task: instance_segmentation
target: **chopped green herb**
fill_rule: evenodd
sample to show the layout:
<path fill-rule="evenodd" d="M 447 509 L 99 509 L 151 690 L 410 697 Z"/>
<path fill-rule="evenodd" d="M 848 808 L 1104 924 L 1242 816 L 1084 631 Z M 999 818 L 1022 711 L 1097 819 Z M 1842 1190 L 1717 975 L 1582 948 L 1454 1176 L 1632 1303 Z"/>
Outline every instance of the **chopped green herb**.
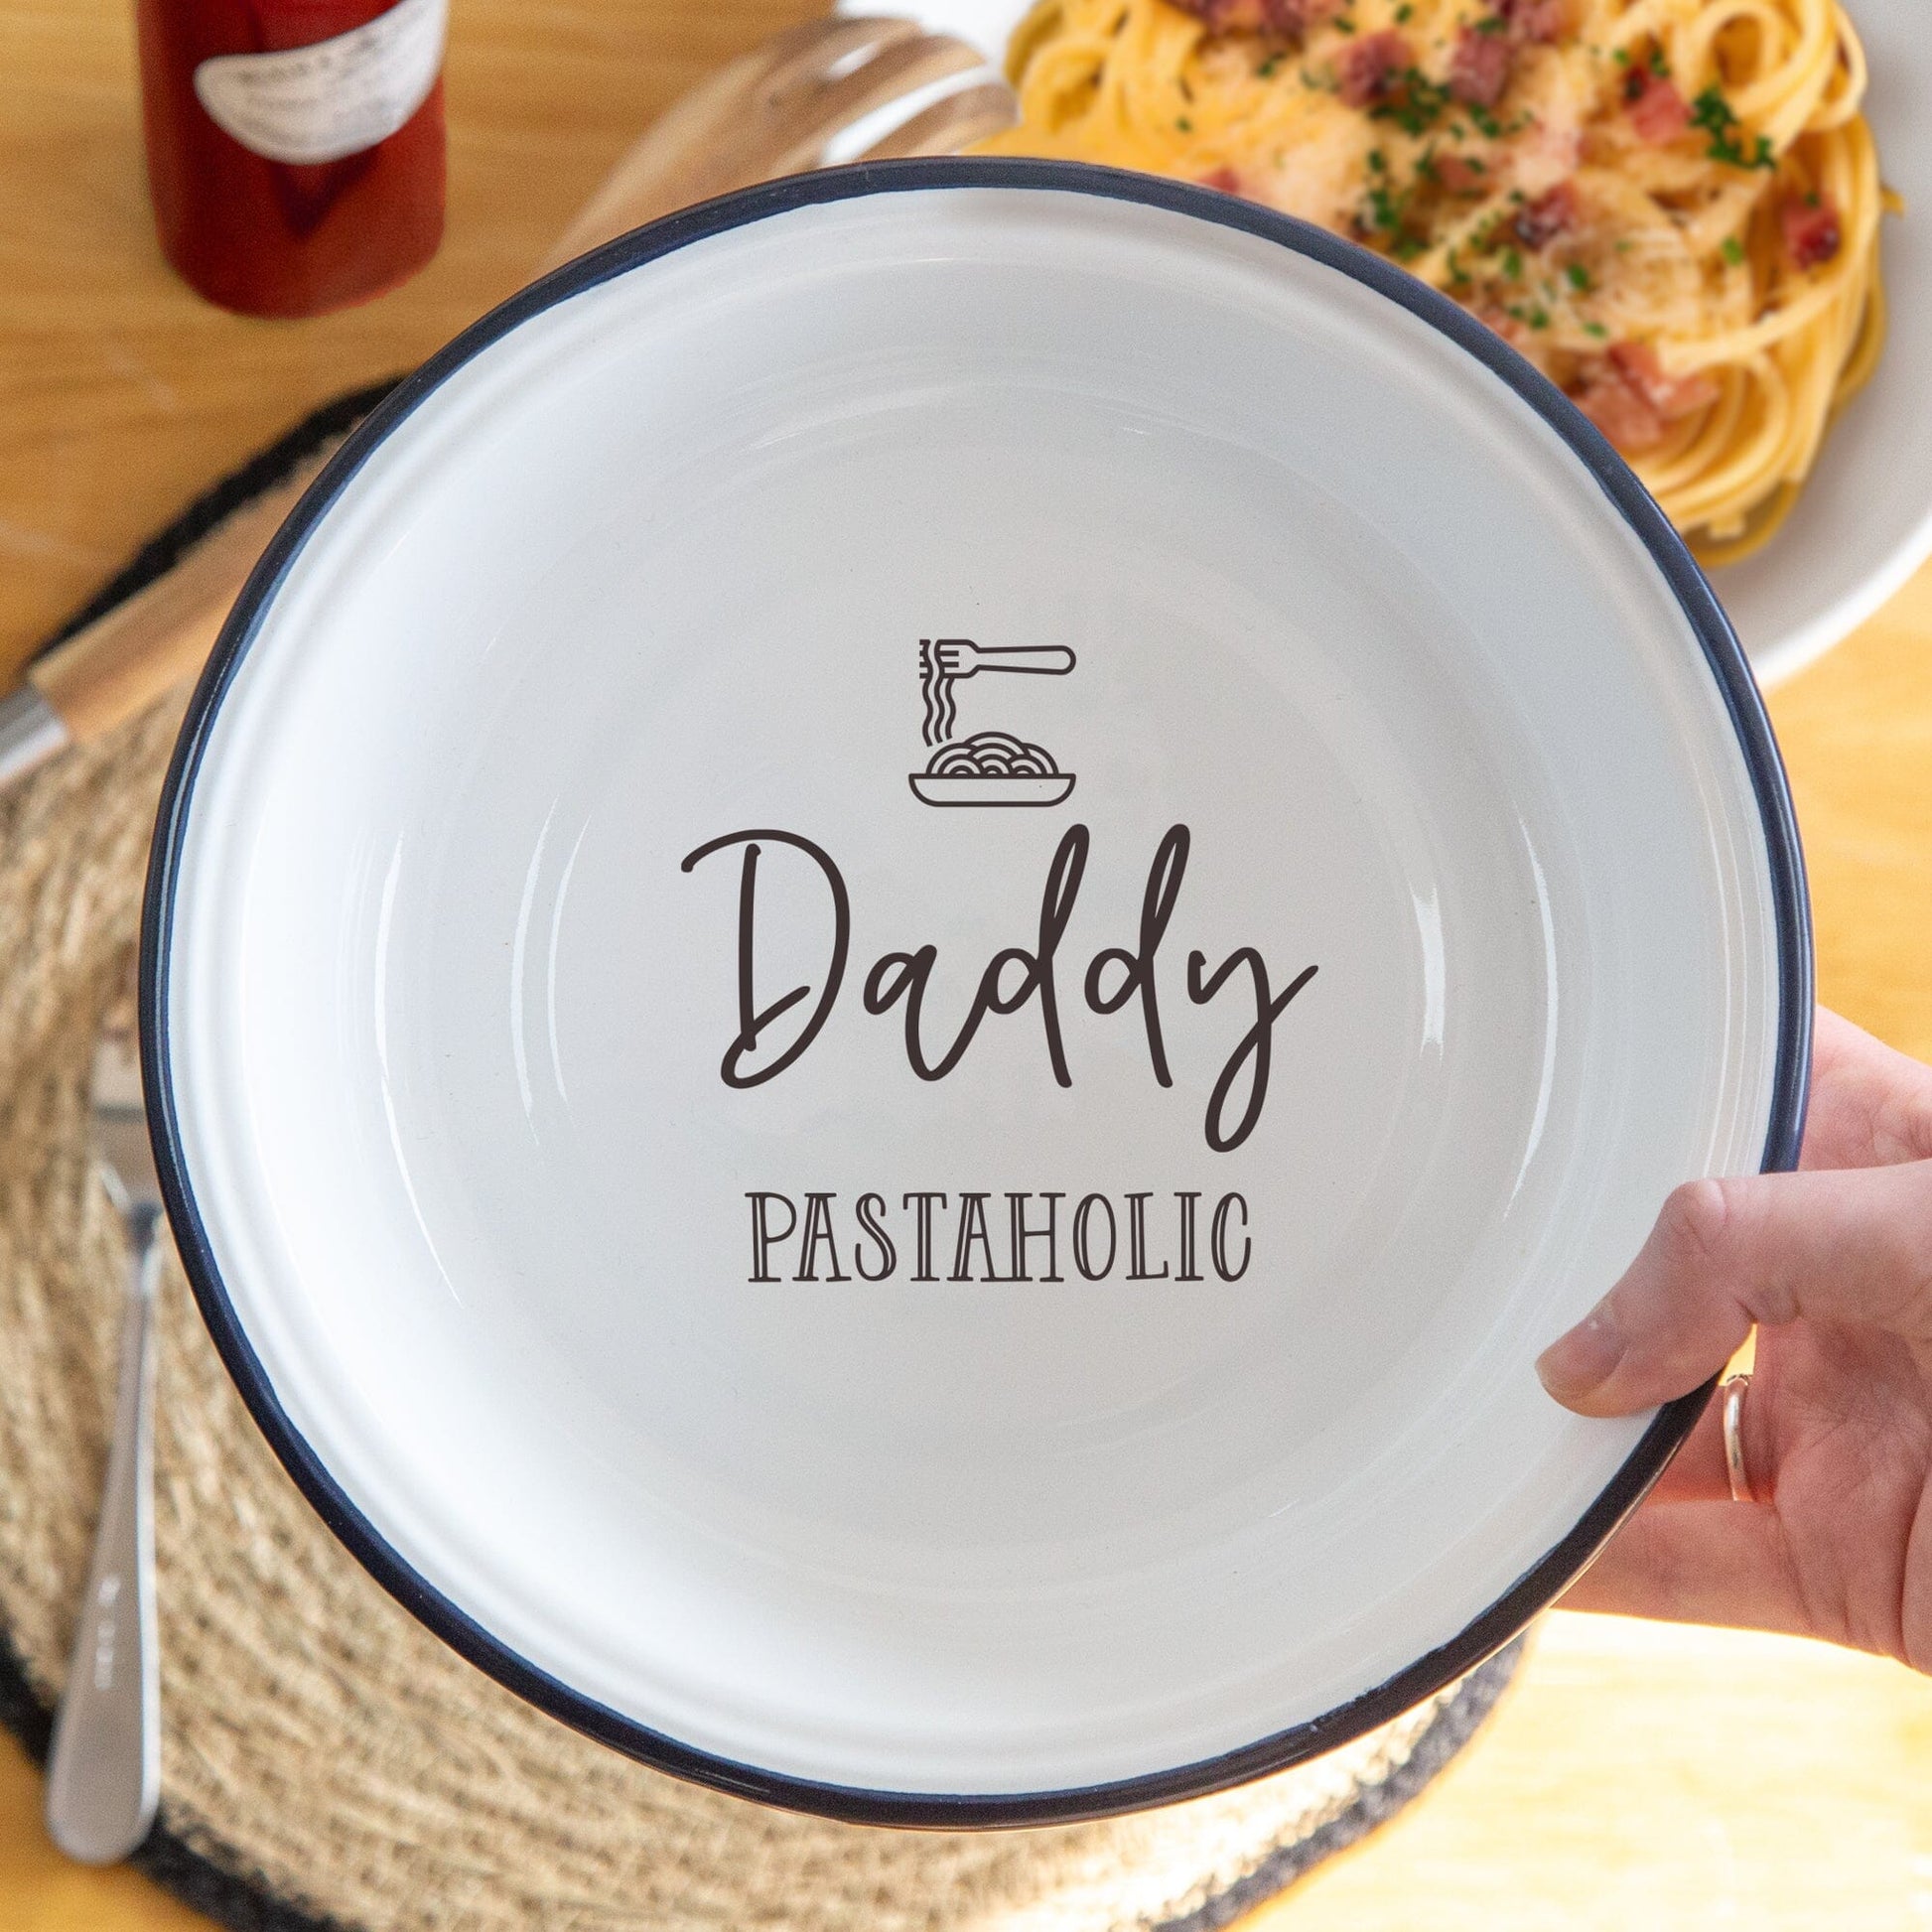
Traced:
<path fill-rule="evenodd" d="M 1409 261 L 1426 252 L 1427 243 L 1421 238 L 1409 233 L 1404 233 L 1397 238 L 1393 245 L 1392 251 L 1398 260 Z"/>
<path fill-rule="evenodd" d="M 1336 31 L 1350 36 L 1356 32 L 1355 24 L 1351 18 L 1341 17 L 1333 21 L 1332 25 Z"/>
<path fill-rule="evenodd" d="M 1587 269 L 1583 264 L 1573 262 L 1567 266 L 1566 272 L 1567 278 L 1572 288 L 1579 293 L 1588 293 L 1592 285 Z"/>
<path fill-rule="evenodd" d="M 1618 67 L 1628 67 L 1630 58 L 1627 49 L 1620 47 L 1613 51 L 1613 60 Z"/>
<path fill-rule="evenodd" d="M 1500 125 L 1493 114 L 1487 109 L 1475 104 L 1468 104 L 1469 118 L 1481 133 L 1492 139 L 1499 138 L 1501 131 Z"/>
<path fill-rule="evenodd" d="M 1530 309 L 1527 319 L 1532 329 L 1545 330 L 1550 326 L 1550 317 L 1546 311 L 1539 304 Z"/>
<path fill-rule="evenodd" d="M 1282 55 L 1272 54 L 1256 68 L 1256 77 L 1264 79 L 1272 78 L 1281 65 Z"/>
<path fill-rule="evenodd" d="M 1660 44 L 1653 43 L 1647 63 L 1650 71 L 1659 77 L 1670 78 L 1672 71 Z"/>
<path fill-rule="evenodd" d="M 1395 122 L 1413 137 L 1423 135 L 1439 120 L 1451 97 L 1448 87 L 1431 79 L 1412 64 L 1393 77 L 1388 96 L 1368 110 L 1371 119 Z"/>
<path fill-rule="evenodd" d="M 1397 25 L 1406 24 L 1412 18 L 1414 9 L 1408 0 L 1403 0 L 1402 4 L 1397 7 L 1394 14 L 1394 20 Z"/>
<path fill-rule="evenodd" d="M 1506 22 L 1500 15 L 1492 14 L 1476 23 L 1474 31 L 1479 34 L 1489 36 L 1499 35 L 1506 31 Z"/>
<path fill-rule="evenodd" d="M 1584 333 L 1592 338 L 1600 341 L 1608 339 L 1608 330 L 1601 324 L 1594 322 L 1587 322 L 1583 324 Z"/>
<path fill-rule="evenodd" d="M 1175 125 L 1178 130 L 1185 133 L 1193 132 L 1191 120 L 1184 116 L 1176 118 Z"/>
<path fill-rule="evenodd" d="M 1617 239 L 1614 243 L 1614 250 L 1618 255 L 1630 253 L 1635 244 L 1628 237 Z"/>
<path fill-rule="evenodd" d="M 1723 240 L 1722 251 L 1725 260 L 1732 266 L 1742 265 L 1745 260 L 1745 249 L 1736 235 L 1728 235 Z"/>
<path fill-rule="evenodd" d="M 1719 86 L 1714 84 L 1699 95 L 1693 105 L 1691 123 L 1711 136 L 1706 157 L 1744 170 L 1775 169 L 1776 161 L 1769 139 L 1762 135 L 1755 136 L 1753 148 L 1747 152 L 1738 139 L 1740 123 Z"/>
<path fill-rule="evenodd" d="M 1370 151 L 1366 157 L 1368 169 L 1375 173 L 1382 173 L 1386 171 L 1386 158 L 1380 149 Z"/>
<path fill-rule="evenodd" d="M 1506 250 L 1502 258 L 1503 271 L 1510 280 L 1520 280 L 1523 274 L 1524 262 L 1521 254 L 1516 248 L 1512 247 Z"/>

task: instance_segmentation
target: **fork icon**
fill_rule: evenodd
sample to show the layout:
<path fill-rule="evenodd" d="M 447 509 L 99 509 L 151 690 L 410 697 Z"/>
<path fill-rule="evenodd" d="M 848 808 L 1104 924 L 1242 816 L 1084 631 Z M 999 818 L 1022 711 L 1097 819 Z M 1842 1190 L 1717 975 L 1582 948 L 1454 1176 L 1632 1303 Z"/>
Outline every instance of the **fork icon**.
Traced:
<path fill-rule="evenodd" d="M 982 647 L 967 639 L 932 639 L 931 648 L 940 674 L 950 680 L 966 679 L 981 671 L 1062 675 L 1074 670 L 1076 659 L 1071 649 L 1057 646 L 1026 646 Z"/>
<path fill-rule="evenodd" d="M 944 745 L 951 738 L 955 715 L 952 684 L 984 671 L 1062 675 L 1076 668 L 1073 650 L 1057 646 L 981 647 L 968 638 L 920 639 L 919 658 L 925 707 L 924 742 L 930 746 Z"/>

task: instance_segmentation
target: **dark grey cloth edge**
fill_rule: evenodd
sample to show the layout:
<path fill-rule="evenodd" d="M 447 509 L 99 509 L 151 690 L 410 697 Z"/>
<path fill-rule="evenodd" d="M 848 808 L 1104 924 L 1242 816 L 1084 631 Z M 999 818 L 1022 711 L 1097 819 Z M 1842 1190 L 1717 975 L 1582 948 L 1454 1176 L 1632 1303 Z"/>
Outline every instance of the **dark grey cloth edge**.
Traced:
<path fill-rule="evenodd" d="M 185 1904 L 233 1932 L 356 1932 L 353 1928 L 304 1912 L 194 1848 L 159 1822 L 128 1862 Z M 52 1714 L 38 1699 L 7 1632 L 0 1630 L 0 1724 L 19 1740 L 36 1762 L 44 1765 L 51 1739 Z"/>
<path fill-rule="evenodd" d="M 402 378 L 398 375 L 346 393 L 319 407 L 275 441 L 195 497 L 170 523 L 146 540 L 117 571 L 33 649 L 33 658 L 50 651 L 173 569 L 185 554 L 235 512 L 290 476 L 304 461 L 345 436 Z"/>
<path fill-rule="evenodd" d="M 1405 1761 L 1379 1783 L 1361 1787 L 1342 1812 L 1310 1835 L 1273 1850 L 1246 1875 L 1213 1894 L 1194 1911 L 1155 1926 L 1152 1932 L 1218 1932 L 1288 1889 L 1320 1864 L 1362 1840 L 1401 1812 L 1458 1755 L 1482 1725 L 1516 1674 L 1528 1639 L 1521 1636 L 1461 1682 L 1420 1736 Z M 159 1822 L 129 1862 L 178 1899 L 233 1932 L 359 1932 L 357 1927 L 315 1915 L 276 1896 L 265 1884 L 239 1876 L 218 1846 L 200 1850 Z M 6 1632 L 0 1629 L 0 1721 L 38 1762 L 44 1764 L 51 1736 L 52 1715 L 40 1702 Z"/>
<path fill-rule="evenodd" d="M 1217 1932 L 1289 1888 L 1315 1867 L 1374 1832 L 1409 1805 L 1460 1752 L 1480 1728 L 1515 1676 L 1529 1638 L 1519 1636 L 1462 1680 L 1418 1740 L 1407 1759 L 1380 1783 L 1361 1787 L 1345 1809 L 1318 1830 L 1269 1853 L 1253 1871 L 1215 1894 L 1194 1911 L 1157 1926 L 1153 1932 Z"/>

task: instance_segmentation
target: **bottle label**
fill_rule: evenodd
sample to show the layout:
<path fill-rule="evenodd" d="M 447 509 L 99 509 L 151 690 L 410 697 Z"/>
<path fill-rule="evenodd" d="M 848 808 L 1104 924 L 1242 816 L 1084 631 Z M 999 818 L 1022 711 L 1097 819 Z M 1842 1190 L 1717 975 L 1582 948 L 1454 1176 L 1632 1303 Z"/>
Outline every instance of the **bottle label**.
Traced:
<path fill-rule="evenodd" d="M 199 64 L 194 74 L 195 93 L 215 124 L 252 153 L 282 163 L 315 164 L 342 159 L 373 146 L 401 128 L 428 97 L 442 66 L 449 0 L 401 0 L 378 18 L 333 38 L 292 50 L 213 57 Z"/>

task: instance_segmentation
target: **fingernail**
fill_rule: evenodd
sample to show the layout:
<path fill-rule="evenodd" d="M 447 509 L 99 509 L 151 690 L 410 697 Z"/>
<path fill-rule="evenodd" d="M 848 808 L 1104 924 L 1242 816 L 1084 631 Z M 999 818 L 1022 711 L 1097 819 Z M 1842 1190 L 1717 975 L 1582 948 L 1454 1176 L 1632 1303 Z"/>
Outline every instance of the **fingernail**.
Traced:
<path fill-rule="evenodd" d="M 1625 1341 L 1618 1328 L 1606 1301 L 1542 1353 L 1535 1365 L 1546 1390 L 1559 1401 L 1570 1403 L 1589 1395 L 1609 1378 L 1625 1354 Z"/>

